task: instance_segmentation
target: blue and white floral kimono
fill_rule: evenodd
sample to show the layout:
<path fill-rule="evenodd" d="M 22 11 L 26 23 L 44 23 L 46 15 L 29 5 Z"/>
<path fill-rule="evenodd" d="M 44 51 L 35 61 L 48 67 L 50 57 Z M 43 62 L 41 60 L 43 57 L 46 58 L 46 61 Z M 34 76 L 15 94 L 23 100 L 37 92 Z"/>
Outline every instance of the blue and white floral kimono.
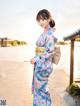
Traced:
<path fill-rule="evenodd" d="M 53 68 L 52 59 L 52 53 L 54 50 L 54 44 L 57 39 L 54 37 L 54 30 L 52 28 L 48 27 L 48 29 L 44 31 L 38 39 L 36 43 L 36 46 L 39 47 L 44 47 L 46 51 L 45 52 L 43 55 L 37 55 L 34 57 L 35 61 L 34 67 L 33 78 L 32 86 L 33 100 L 33 106 L 51 106 L 51 100 L 49 91 L 47 89 L 48 79 L 49 77 L 52 72 Z"/>

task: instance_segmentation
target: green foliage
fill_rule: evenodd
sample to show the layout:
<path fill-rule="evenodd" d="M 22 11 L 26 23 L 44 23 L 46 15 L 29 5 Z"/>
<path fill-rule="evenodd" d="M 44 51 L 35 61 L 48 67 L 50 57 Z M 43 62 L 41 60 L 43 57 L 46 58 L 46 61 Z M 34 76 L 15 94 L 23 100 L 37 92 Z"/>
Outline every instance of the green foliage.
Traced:
<path fill-rule="evenodd" d="M 13 46 L 16 46 L 17 45 L 17 41 L 15 40 L 11 42 L 12 47 Z"/>
<path fill-rule="evenodd" d="M 27 43 L 24 41 L 13 40 L 12 42 L 11 40 L 11 45 L 14 46 L 22 45 L 26 45 Z"/>
<path fill-rule="evenodd" d="M 62 41 L 58 41 L 57 44 L 62 45 L 67 45 L 71 43 L 63 40 Z"/>
<path fill-rule="evenodd" d="M 69 93 L 73 96 L 79 95 L 80 89 L 78 85 L 74 82 L 73 82 L 70 87 L 69 89 Z"/>
<path fill-rule="evenodd" d="M 74 40 L 80 42 L 80 37 L 78 38 L 77 38 Z"/>
<path fill-rule="evenodd" d="M 1 48 L 2 47 L 11 46 L 19 46 L 26 45 L 28 43 L 25 41 L 14 40 L 8 39 L 7 37 L 5 38 L 1 38 L 0 43 Z"/>

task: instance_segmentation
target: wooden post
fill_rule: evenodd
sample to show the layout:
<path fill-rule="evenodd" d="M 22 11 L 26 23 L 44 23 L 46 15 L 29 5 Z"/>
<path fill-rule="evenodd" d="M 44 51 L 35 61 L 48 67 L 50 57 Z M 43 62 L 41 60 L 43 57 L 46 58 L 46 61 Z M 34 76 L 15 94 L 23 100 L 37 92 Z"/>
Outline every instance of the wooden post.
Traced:
<path fill-rule="evenodd" d="M 73 78 L 74 68 L 74 40 L 71 40 L 71 48 L 70 53 L 71 51 L 70 56 L 70 86 L 73 82 Z"/>
<path fill-rule="evenodd" d="M 7 45 L 7 37 L 5 38 L 1 38 L 1 47 L 6 47 Z"/>
<path fill-rule="evenodd" d="M 1 38 L 1 47 L 3 47 L 3 38 Z"/>

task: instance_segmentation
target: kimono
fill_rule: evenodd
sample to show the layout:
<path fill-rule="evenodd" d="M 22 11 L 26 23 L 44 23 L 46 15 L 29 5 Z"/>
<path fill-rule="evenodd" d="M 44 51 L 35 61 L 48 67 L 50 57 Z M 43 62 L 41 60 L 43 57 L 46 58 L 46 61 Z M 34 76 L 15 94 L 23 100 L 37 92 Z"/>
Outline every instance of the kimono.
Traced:
<path fill-rule="evenodd" d="M 45 53 L 42 55 L 35 55 L 34 59 L 35 61 L 33 75 L 32 87 L 33 101 L 33 106 L 51 106 L 51 99 L 49 91 L 47 86 L 48 84 L 48 79 L 50 75 L 51 74 L 53 69 L 52 58 L 52 53 L 54 50 L 54 44 L 57 39 L 54 37 L 54 31 L 51 27 L 47 27 L 49 28 L 43 32 L 38 39 L 36 43 L 36 46 L 39 47 L 44 47 L 45 49 Z"/>

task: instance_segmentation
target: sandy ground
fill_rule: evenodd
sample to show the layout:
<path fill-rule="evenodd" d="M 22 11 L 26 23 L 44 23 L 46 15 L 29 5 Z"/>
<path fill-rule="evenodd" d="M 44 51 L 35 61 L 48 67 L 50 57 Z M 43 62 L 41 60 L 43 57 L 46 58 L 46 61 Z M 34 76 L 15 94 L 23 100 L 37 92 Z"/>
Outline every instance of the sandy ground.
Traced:
<path fill-rule="evenodd" d="M 33 65 L 32 65 L 28 62 L 23 62 L 7 61 L 0 61 L 0 100 L 6 100 L 6 106 L 32 106 L 32 100 L 31 87 L 32 81 L 33 69 Z M 75 102 L 69 94 L 68 96 L 68 94 L 65 90 L 69 83 L 68 79 L 69 79 L 68 75 L 66 73 L 63 69 L 59 69 L 59 67 L 55 69 L 49 79 L 49 85 L 52 101 L 54 105 L 55 106 L 75 106 Z"/>
<path fill-rule="evenodd" d="M 6 100 L 6 104 L 8 104 L 5 106 L 32 106 L 32 100 L 31 89 L 32 73 L 32 65 L 31 65 L 27 63 L 27 64 L 23 62 L 19 62 L 5 61 L 0 61 L 0 100 Z"/>

